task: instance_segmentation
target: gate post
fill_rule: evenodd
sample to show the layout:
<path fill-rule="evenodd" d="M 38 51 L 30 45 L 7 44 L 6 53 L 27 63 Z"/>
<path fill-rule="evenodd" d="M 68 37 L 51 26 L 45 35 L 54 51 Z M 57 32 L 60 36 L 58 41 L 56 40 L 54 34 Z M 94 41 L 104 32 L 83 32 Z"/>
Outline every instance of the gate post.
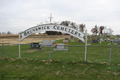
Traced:
<path fill-rule="evenodd" d="M 21 54 L 20 47 L 20 32 L 19 34 L 19 58 L 21 58 Z"/>
<path fill-rule="evenodd" d="M 2 56 L 4 59 L 4 44 L 2 42 Z"/>
<path fill-rule="evenodd" d="M 85 59 L 84 59 L 86 62 L 86 58 L 87 50 L 87 30 L 85 30 Z"/>

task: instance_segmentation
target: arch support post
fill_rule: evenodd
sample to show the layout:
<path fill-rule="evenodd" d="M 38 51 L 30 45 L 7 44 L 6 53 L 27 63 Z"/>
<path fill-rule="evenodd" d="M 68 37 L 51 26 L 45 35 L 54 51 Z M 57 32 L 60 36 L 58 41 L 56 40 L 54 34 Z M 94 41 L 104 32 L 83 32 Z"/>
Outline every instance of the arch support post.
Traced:
<path fill-rule="evenodd" d="M 19 34 L 19 58 L 21 58 L 21 52 L 20 43 L 21 45 L 20 40 L 20 32 Z"/>
<path fill-rule="evenodd" d="M 84 61 L 86 61 L 87 49 L 87 30 L 85 30 L 85 57 Z"/>

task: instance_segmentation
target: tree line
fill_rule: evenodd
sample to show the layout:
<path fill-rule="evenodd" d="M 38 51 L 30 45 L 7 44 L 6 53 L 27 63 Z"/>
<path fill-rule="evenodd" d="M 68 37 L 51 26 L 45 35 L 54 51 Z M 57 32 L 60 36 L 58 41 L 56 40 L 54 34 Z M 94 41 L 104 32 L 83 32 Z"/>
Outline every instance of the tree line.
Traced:
<path fill-rule="evenodd" d="M 108 29 L 104 26 L 97 27 L 99 26 L 96 25 L 91 29 L 92 35 L 112 35 L 113 31 L 111 28 L 108 28 Z M 63 21 L 59 24 L 61 25 L 68 26 L 68 27 L 73 28 L 83 33 L 85 32 L 85 28 L 86 28 L 85 24 L 81 23 L 83 24 L 77 24 L 73 22 L 69 21 Z M 62 33 L 61 32 L 53 31 L 46 31 L 45 33 L 49 35 L 62 35 Z M 7 32 L 0 32 L 0 35 L 6 35 L 4 34 L 10 35 L 8 34 L 13 34 L 13 33 L 9 31 Z"/>
<path fill-rule="evenodd" d="M 108 29 L 104 26 L 97 27 L 99 26 L 95 25 L 96 26 L 91 29 L 92 35 L 112 35 L 113 31 L 111 28 L 108 28 Z M 77 24 L 73 22 L 69 21 L 63 21 L 59 24 L 62 25 L 67 26 L 71 28 L 73 28 L 77 30 L 79 30 L 79 31 L 84 33 L 85 32 L 85 28 L 86 28 L 85 24 L 81 23 L 83 24 Z M 51 31 L 46 31 L 46 34 L 51 35 L 61 35 L 62 33 L 61 32 Z"/>
<path fill-rule="evenodd" d="M 12 32 L 8 31 L 6 32 L 0 32 L 0 35 L 7 35 L 14 34 Z"/>
<path fill-rule="evenodd" d="M 71 28 L 73 28 L 80 31 L 80 32 L 84 32 L 85 26 L 85 24 L 79 24 L 79 25 L 73 22 L 67 21 L 63 21 L 59 24 L 62 25 L 67 26 Z M 51 31 L 46 31 L 46 34 L 51 35 L 61 35 L 62 33 L 61 32 Z"/>

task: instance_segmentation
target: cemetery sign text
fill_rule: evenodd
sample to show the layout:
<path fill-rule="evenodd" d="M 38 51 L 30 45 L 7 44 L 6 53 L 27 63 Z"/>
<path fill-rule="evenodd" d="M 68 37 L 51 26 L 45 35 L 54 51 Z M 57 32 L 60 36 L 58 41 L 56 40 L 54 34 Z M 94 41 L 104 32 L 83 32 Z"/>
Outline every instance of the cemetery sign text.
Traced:
<path fill-rule="evenodd" d="M 19 40 L 21 41 L 25 38 L 35 33 L 37 33 L 45 31 L 57 31 L 69 34 L 73 36 L 78 38 L 79 39 L 83 42 L 84 42 L 83 36 L 85 35 L 81 32 L 77 30 L 63 25 L 55 24 L 42 24 L 44 25 L 39 25 L 28 29 L 20 33 L 22 36 L 23 37 Z"/>

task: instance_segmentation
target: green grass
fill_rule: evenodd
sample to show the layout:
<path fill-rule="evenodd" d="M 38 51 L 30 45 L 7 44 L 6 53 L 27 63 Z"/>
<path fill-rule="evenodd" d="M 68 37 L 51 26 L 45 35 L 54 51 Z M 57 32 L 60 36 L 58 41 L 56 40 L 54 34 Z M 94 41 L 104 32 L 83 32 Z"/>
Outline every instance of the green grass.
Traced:
<path fill-rule="evenodd" d="M 21 80 L 79 80 L 79 79 L 82 80 L 113 80 L 113 79 L 118 80 L 120 79 L 120 73 L 119 75 L 120 70 L 120 66 L 110 65 L 98 63 L 94 63 L 79 61 L 53 61 L 49 63 L 49 61 L 36 60 L 26 59 L 22 59 L 4 58 L 0 58 L 0 64 L 3 64 L 1 65 L 0 66 L 0 79 L 3 80 L 10 80 L 10 77 L 12 78 L 11 80 L 14 80 L 13 78 L 18 78 L 16 79 L 15 80 L 20 80 L 22 78 Z"/>
<path fill-rule="evenodd" d="M 79 47 L 82 46 L 86 45 L 83 43 L 78 43 L 76 38 L 74 43 L 73 41 L 72 43 L 69 39 L 69 45 L 80 45 L 78 46 L 68 46 L 68 51 L 54 51 L 52 46 L 51 48 L 50 46 L 50 59 L 55 59 L 55 60 L 59 59 L 61 61 L 70 61 L 74 60 L 75 61 L 79 61 L 81 57 L 84 61 L 85 51 L 85 47 Z M 112 47 L 113 45 L 113 43 L 110 42 L 102 42 L 102 44 L 98 43 L 99 44 L 91 43 L 88 42 L 88 44 L 92 44 L 87 47 L 87 60 L 94 62 L 98 61 L 99 62 L 105 62 L 109 63 L 110 49 L 110 47 L 102 47 L 105 46 L 110 46 L 106 44 L 111 43 L 111 45 Z M 28 58 L 29 59 L 47 60 L 49 60 L 49 47 L 43 47 L 41 48 L 43 49 L 39 50 L 30 49 L 30 45 L 21 45 L 21 58 L 24 59 Z M 17 58 L 19 57 L 19 46 L 17 45 L 4 45 L 4 57 Z M 119 62 L 120 60 L 120 51 L 119 47 L 113 47 L 112 48 L 111 54 L 112 53 L 111 59 L 111 63 L 114 64 L 120 64 Z M 57 40 L 59 41 L 55 41 L 58 43 L 62 43 L 63 40 Z M 0 57 L 2 57 L 2 51 L 0 53 Z M 120 46 L 120 44 L 116 45 L 114 46 Z M 100 47 L 95 47 L 96 46 L 102 46 Z M 2 50 L 2 45 L 0 48 Z M 92 45 L 93 47 L 91 47 Z"/>
<path fill-rule="evenodd" d="M 88 42 L 88 44 L 92 44 L 91 45 L 87 47 L 87 62 L 84 62 L 85 48 L 86 47 L 74 46 L 68 46 L 68 51 L 54 51 L 52 46 L 50 49 L 50 57 L 51 61 L 52 59 L 56 60 L 54 61 L 49 62 L 49 47 L 43 47 L 41 48 L 43 49 L 39 50 L 30 49 L 30 45 L 21 45 L 21 57 L 19 60 L 19 46 L 17 45 L 4 45 L 4 58 L 2 58 L 2 46 L 0 46 L 0 80 L 4 77 L 4 79 L 2 80 L 10 80 L 7 78 L 11 78 L 11 80 L 89 80 L 114 80 L 112 79 L 119 80 L 120 78 L 120 55 L 120 51 L 119 47 L 112 47 L 111 65 L 109 65 L 110 47 L 89 47 L 92 46 L 109 46 L 106 44 L 111 43 L 111 46 L 113 46 L 113 43 L 109 42 L 102 42 L 102 44 L 93 44 Z M 83 46 L 86 44 L 82 43 L 78 43 L 76 38 L 74 43 L 69 40 L 69 45 L 79 45 Z M 63 40 L 58 40 L 57 43 L 62 43 Z M 119 44 L 116 46 L 120 46 Z M 21 78 L 25 77 L 24 78 L 24 79 Z"/>

